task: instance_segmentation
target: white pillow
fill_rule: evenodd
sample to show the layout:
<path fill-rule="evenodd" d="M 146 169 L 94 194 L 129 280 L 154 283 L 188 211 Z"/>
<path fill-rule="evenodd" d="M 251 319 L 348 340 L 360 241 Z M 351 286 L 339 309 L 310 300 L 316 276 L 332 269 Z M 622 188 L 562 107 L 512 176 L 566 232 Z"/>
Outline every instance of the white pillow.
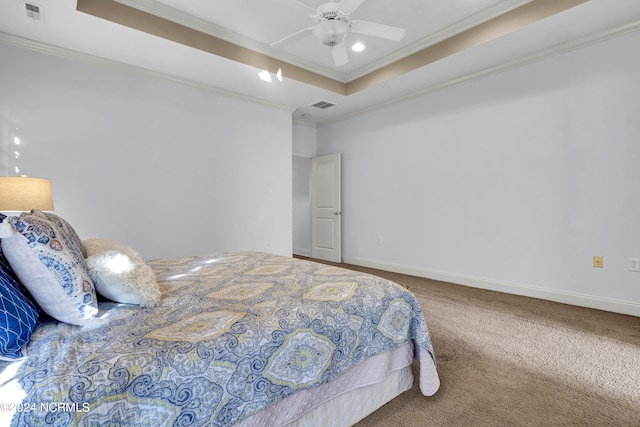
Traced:
<path fill-rule="evenodd" d="M 86 265 L 98 293 L 112 301 L 131 304 L 137 304 L 143 307 L 153 307 L 159 303 L 161 294 L 154 273 L 135 250 L 119 242 L 107 239 L 93 238 L 81 241 L 87 252 Z"/>

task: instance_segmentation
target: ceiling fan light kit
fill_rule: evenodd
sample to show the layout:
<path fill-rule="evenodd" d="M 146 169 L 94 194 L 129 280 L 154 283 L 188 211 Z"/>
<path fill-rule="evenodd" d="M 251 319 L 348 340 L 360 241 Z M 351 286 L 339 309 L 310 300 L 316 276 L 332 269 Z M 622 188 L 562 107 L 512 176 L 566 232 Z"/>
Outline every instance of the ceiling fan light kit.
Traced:
<path fill-rule="evenodd" d="M 364 44 L 361 42 L 357 42 L 351 46 L 352 51 L 357 52 L 361 52 L 366 48 Z"/>
<path fill-rule="evenodd" d="M 338 2 L 325 3 L 319 6 L 315 15 L 309 15 L 317 21 L 314 26 L 306 28 L 277 41 L 269 46 L 274 47 L 284 42 L 289 42 L 307 35 L 309 31 L 324 45 L 332 48 L 332 55 L 336 66 L 345 65 L 348 61 L 348 55 L 346 47 L 343 42 L 350 32 L 397 41 L 401 40 L 405 34 L 404 29 L 366 21 L 350 20 L 350 15 L 366 0 L 342 0 Z"/>
<path fill-rule="evenodd" d="M 312 33 L 317 38 L 326 46 L 334 46 L 342 42 L 350 29 L 350 24 L 340 19 L 332 19 L 319 22 L 318 24 L 313 27 Z"/>

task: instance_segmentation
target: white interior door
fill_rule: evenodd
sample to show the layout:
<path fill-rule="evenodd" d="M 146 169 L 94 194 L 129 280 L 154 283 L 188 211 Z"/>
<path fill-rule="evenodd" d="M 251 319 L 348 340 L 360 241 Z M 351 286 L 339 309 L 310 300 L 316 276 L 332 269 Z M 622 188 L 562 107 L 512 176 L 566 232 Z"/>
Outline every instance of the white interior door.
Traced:
<path fill-rule="evenodd" d="M 313 258 L 336 262 L 341 262 L 341 182 L 341 157 L 338 153 L 329 155 L 312 158 L 310 187 L 311 191 L 312 251 L 311 257 Z"/>

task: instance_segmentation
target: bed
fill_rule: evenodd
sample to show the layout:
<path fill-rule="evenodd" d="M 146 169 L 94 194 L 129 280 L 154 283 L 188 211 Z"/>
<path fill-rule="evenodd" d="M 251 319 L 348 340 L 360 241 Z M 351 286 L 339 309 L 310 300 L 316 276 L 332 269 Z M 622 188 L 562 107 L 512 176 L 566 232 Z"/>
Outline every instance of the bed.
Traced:
<path fill-rule="evenodd" d="M 402 286 L 375 276 L 308 261 L 258 252 L 234 252 L 144 262 L 152 272 L 160 294 L 157 304 L 125 304 L 108 300 L 96 293 L 97 310 L 86 325 L 73 325 L 41 314 L 20 357 L 0 362 L 0 425 L 34 425 L 231 426 L 350 426 L 413 386 L 411 363 L 418 362 L 420 389 L 425 396 L 432 396 L 440 387 L 434 355 L 425 319 L 415 296 Z M 6 232 L 1 247 L 10 247 Z"/>

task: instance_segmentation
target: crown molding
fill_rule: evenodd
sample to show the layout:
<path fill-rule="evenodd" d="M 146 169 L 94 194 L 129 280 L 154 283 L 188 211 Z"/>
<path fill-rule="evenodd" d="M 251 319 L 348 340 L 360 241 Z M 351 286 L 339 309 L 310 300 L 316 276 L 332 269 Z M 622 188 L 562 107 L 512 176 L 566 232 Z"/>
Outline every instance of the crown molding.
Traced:
<path fill-rule="evenodd" d="M 504 0 L 467 17 L 436 32 L 423 39 L 419 40 L 380 59 L 347 75 L 344 81 L 348 82 L 359 78 L 387 65 L 401 60 L 406 57 L 418 52 L 488 21 L 513 10 L 532 2 L 534 0 Z"/>
<path fill-rule="evenodd" d="M 260 69 L 275 73 L 280 70 L 283 76 L 340 94 L 344 96 L 346 89 L 345 84 L 338 81 L 286 62 L 242 46 L 237 45 L 221 38 L 192 28 L 163 17 L 136 8 L 114 0 L 77 0 L 76 10 L 108 21 L 205 52 L 224 58 Z"/>
<path fill-rule="evenodd" d="M 338 118 L 320 122 L 316 124 L 317 129 L 323 127 L 350 119 L 370 112 L 422 96 L 426 94 L 475 80 L 542 60 L 574 50 L 578 49 L 640 30 L 640 19 L 626 24 L 586 36 L 523 56 L 519 58 L 490 67 L 433 85 L 407 95 L 398 97 L 387 102 L 381 103 L 346 114 Z"/>
<path fill-rule="evenodd" d="M 338 118 L 320 122 L 316 124 L 298 119 L 293 120 L 294 124 L 315 128 L 319 128 L 343 121 L 433 92 L 478 79 L 501 72 L 594 44 L 640 30 L 640 20 L 636 21 L 561 44 L 552 48 L 541 50 L 505 63 L 490 67 L 436 84 L 405 96 L 401 96 L 387 102 L 381 103 L 346 114 Z M 208 91 L 224 96 L 283 110 L 289 112 L 294 112 L 296 108 L 286 105 L 269 102 L 256 98 L 204 84 L 112 60 L 99 57 L 85 53 L 54 46 L 44 43 L 0 32 L 0 42 L 88 64 L 106 67 L 131 72 L 153 78 L 180 84 Z"/>
<path fill-rule="evenodd" d="M 310 71 L 314 73 L 343 83 L 347 82 L 345 74 L 319 65 L 310 61 L 306 61 L 288 54 L 280 52 L 263 43 L 229 30 L 225 28 L 154 0 L 113 0 L 119 3 L 144 12 L 179 24 L 192 29 L 226 41 L 253 51 Z"/>
<path fill-rule="evenodd" d="M 178 84 L 215 93 L 222 96 L 233 98 L 282 110 L 292 113 L 296 107 L 266 101 L 262 99 L 241 94 L 210 85 L 205 84 L 136 66 L 109 59 L 98 57 L 90 54 L 50 45 L 48 44 L 0 32 L 0 43 L 11 45 L 91 65 L 99 66 L 137 74 L 143 76 Z"/>
<path fill-rule="evenodd" d="M 293 124 L 302 126 L 316 129 L 317 127 L 315 123 L 313 123 L 295 118 L 292 121 Z"/>
<path fill-rule="evenodd" d="M 467 17 L 405 47 L 350 73 L 342 73 L 276 50 L 265 44 L 175 8 L 154 0 L 114 0 L 117 2 L 130 7 L 179 24 L 237 45 L 305 69 L 328 78 L 344 83 L 363 76 L 446 39 L 470 29 L 485 22 L 532 2 L 533 0 L 503 0 L 493 5 Z"/>
<path fill-rule="evenodd" d="M 411 46 L 418 51 L 347 82 L 330 78 L 306 68 L 275 58 L 271 52 L 265 54 L 191 27 L 206 26 L 211 33 L 216 26 L 182 12 L 178 12 L 167 6 L 154 6 L 147 0 L 77 0 L 76 10 L 125 26 L 219 56 L 272 72 L 280 70 L 283 76 L 343 95 L 349 95 L 369 88 L 464 50 L 517 30 L 532 23 L 584 3 L 589 0 L 503 0 L 493 8 L 488 8 L 484 14 L 477 14 L 452 26 L 451 33 L 441 32 L 426 42 L 435 44 L 419 49 L 417 45 Z M 174 20 L 191 21 L 187 26 Z M 234 33 L 227 31 L 223 36 L 230 37 Z M 150 12 L 136 8 L 144 6 Z M 476 19 L 486 19 L 481 23 L 477 23 Z M 500 13 L 505 7 L 510 10 Z"/>

